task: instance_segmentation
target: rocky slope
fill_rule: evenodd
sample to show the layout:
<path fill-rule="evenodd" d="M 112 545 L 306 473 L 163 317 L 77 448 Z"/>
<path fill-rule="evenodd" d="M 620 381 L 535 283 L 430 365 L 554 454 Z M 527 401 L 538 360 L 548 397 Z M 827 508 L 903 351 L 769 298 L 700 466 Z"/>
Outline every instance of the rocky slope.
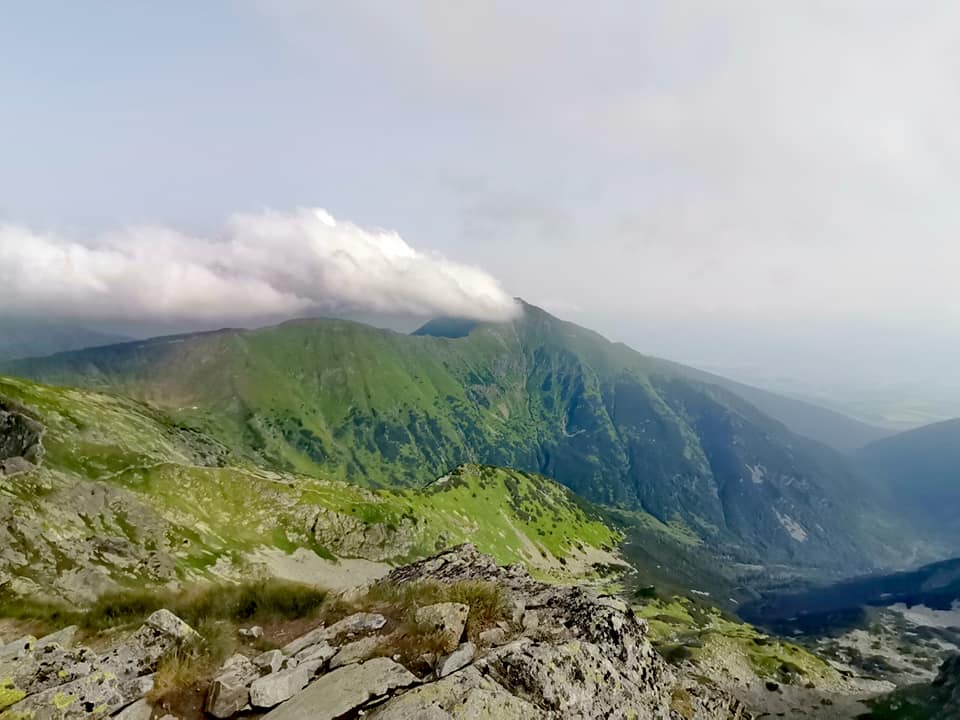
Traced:
<path fill-rule="evenodd" d="M 484 466 L 461 466 L 424 488 L 374 491 L 337 481 L 234 464 L 227 450 L 206 435 L 181 427 L 164 415 L 133 400 L 0 378 L 0 428 L 0 465 L 18 472 L 0 475 L 0 602 L 18 597 L 58 598 L 81 604 L 112 588 L 267 573 L 337 585 L 335 577 L 357 573 L 382 575 L 394 563 L 425 556 L 469 538 L 504 562 L 524 562 L 544 576 L 592 575 L 593 565 L 619 562 L 613 551 L 620 537 L 589 505 L 546 478 Z"/>
<path fill-rule="evenodd" d="M 402 645 L 403 628 L 392 626 L 387 616 L 374 612 L 359 612 L 310 630 L 279 648 L 254 655 L 235 654 L 226 661 L 206 690 L 205 711 L 220 719 L 246 712 L 265 713 L 270 720 L 330 720 L 360 717 L 382 720 L 489 718 L 527 720 L 573 718 L 659 718 L 663 720 L 719 720 L 751 717 L 734 697 L 675 671 L 653 650 L 646 636 L 648 626 L 620 601 L 582 588 L 548 585 L 534 580 L 519 564 L 503 568 L 468 544 L 423 561 L 396 569 L 383 582 L 397 597 L 424 583 L 494 585 L 503 596 L 504 620 L 486 630 L 469 629 L 473 608 L 463 603 L 445 602 L 415 607 L 416 621 L 441 645 L 419 649 Z M 85 649 L 65 649 L 55 640 L 12 642 L 13 651 L 0 651 L 0 674 L 13 673 L 4 683 L 2 720 L 96 720 L 113 715 L 124 720 L 147 719 L 153 711 L 142 697 L 150 686 L 150 673 L 174 641 L 185 642 L 195 632 L 163 610 L 132 636 L 102 655 Z"/>
<path fill-rule="evenodd" d="M 897 520 L 883 514 L 872 501 L 869 487 L 840 454 L 796 435 L 731 392 L 691 378 L 672 365 L 642 355 L 528 305 L 513 323 L 477 325 L 460 337 L 408 336 L 343 321 L 310 319 L 254 331 L 229 330 L 120 345 L 5 365 L 6 371 L 47 381 L 118 391 L 161 406 L 182 424 L 202 431 L 250 461 L 277 470 L 337 478 L 369 486 L 420 486 L 464 462 L 482 462 L 551 476 L 588 500 L 648 512 L 664 523 L 674 523 L 738 562 L 784 564 L 837 571 L 864 569 L 902 557 Z"/>
<path fill-rule="evenodd" d="M 870 720 L 960 720 L 960 655 L 955 655 L 943 663 L 937 676 L 931 683 L 901 689 L 875 702 L 869 716 Z"/>

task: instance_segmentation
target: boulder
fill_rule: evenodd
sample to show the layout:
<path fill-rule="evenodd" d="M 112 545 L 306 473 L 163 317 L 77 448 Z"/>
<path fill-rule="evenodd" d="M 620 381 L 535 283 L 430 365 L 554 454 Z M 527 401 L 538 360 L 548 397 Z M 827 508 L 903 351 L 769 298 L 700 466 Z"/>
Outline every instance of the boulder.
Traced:
<path fill-rule="evenodd" d="M 264 720 L 334 720 L 364 705 L 374 699 L 384 697 L 395 689 L 409 687 L 417 683 L 417 678 L 402 666 L 388 658 L 375 658 L 363 663 L 344 666 L 322 676 L 294 698 L 264 716 Z"/>
<path fill-rule="evenodd" d="M 154 612 L 145 620 L 145 626 L 153 628 L 158 631 L 163 635 L 174 640 L 181 642 L 197 638 L 198 634 L 185 622 L 167 609 L 162 609 Z"/>
<path fill-rule="evenodd" d="M 252 683 L 249 690 L 250 704 L 258 708 L 271 708 L 289 699 L 301 691 L 307 685 L 316 669 L 306 665 L 298 665 L 297 667 L 273 673 L 259 678 Z"/>
<path fill-rule="evenodd" d="M 505 688 L 473 667 L 468 667 L 463 671 L 438 681 L 411 690 L 391 699 L 371 711 L 365 716 L 367 720 L 450 720 L 465 718 L 495 718 L 499 720 L 547 720 L 547 714 L 529 702 L 508 692 Z"/>
<path fill-rule="evenodd" d="M 292 659 L 297 663 L 314 661 L 319 660 L 322 664 L 337 654 L 338 650 L 325 641 L 312 645 L 297 653 Z"/>
<path fill-rule="evenodd" d="M 347 644 L 340 649 L 330 660 L 329 667 L 331 670 L 342 666 L 363 661 L 371 657 L 384 642 L 385 638 L 381 636 L 369 636 Z"/>
<path fill-rule="evenodd" d="M 465 667 L 473 660 L 476 655 L 476 646 L 471 642 L 467 642 L 460 645 L 457 650 L 442 659 L 441 660 L 437 669 L 437 678 L 443 678 Z"/>
<path fill-rule="evenodd" d="M 67 648 L 71 646 L 78 630 L 77 625 L 71 625 L 41 638 L 35 644 L 36 648 L 42 649 L 52 645 L 56 645 L 65 648 Z"/>
<path fill-rule="evenodd" d="M 256 665 L 243 655 L 237 654 L 230 657 L 224 664 L 220 672 L 211 683 L 207 696 L 204 708 L 206 712 L 218 718 L 228 718 L 234 716 L 250 703 L 250 685 L 260 676 L 260 670 Z"/>
<path fill-rule="evenodd" d="M 277 672 L 282 668 L 285 657 L 282 651 L 274 649 L 260 654 L 253 658 L 252 664 L 264 671 L 271 673 Z"/>
<path fill-rule="evenodd" d="M 422 607 L 417 610 L 415 616 L 417 623 L 429 626 L 439 635 L 447 652 L 451 651 L 458 646 L 463 635 L 469 613 L 469 606 L 461 603 L 445 602 Z"/>
<path fill-rule="evenodd" d="M 238 632 L 240 636 L 254 639 L 260 639 L 263 635 L 263 628 L 259 626 L 253 626 L 249 628 L 240 628 Z"/>
<path fill-rule="evenodd" d="M 98 720 L 126 707 L 143 696 L 136 678 L 122 678 L 109 671 L 99 670 L 87 676 L 28 696 L 12 706 L 0 717 L 21 720 Z"/>
<path fill-rule="evenodd" d="M 333 640 L 343 635 L 377 631 L 386 624 L 386 618 L 380 614 L 370 613 L 357 613 L 341 620 L 328 627 L 321 626 L 290 642 L 282 649 L 285 655 L 295 655 L 307 648 L 325 641 Z"/>

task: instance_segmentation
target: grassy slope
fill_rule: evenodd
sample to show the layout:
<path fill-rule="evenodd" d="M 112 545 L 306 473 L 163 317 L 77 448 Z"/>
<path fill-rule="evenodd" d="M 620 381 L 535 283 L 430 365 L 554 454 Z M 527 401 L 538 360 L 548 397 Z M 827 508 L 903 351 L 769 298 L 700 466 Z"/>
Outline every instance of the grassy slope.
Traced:
<path fill-rule="evenodd" d="M 162 406 L 182 423 L 215 437 L 250 460 L 290 472 L 329 477 L 375 487 L 420 486 L 460 463 L 479 462 L 544 473 L 593 501 L 647 512 L 664 523 L 682 525 L 732 556 L 745 560 L 865 570 L 872 560 L 889 561 L 884 544 L 898 533 L 871 505 L 865 485 L 838 454 L 799 438 L 726 390 L 690 380 L 671 367 L 529 306 L 522 318 L 509 325 L 480 325 L 462 339 L 401 335 L 355 323 L 332 320 L 299 321 L 257 331 L 225 331 L 102 348 L 10 365 L 10 371 L 56 382 L 115 389 Z"/>
<path fill-rule="evenodd" d="M 334 480 L 266 470 L 234 458 L 220 445 L 136 401 L 93 392 L 44 386 L 20 380 L 0 378 L 0 398 L 7 406 L 23 408 L 46 426 L 44 463 L 35 470 L 0 480 L 0 587 L 30 593 L 56 587 L 76 596 L 105 589 L 111 584 L 202 577 L 265 546 L 290 551 L 303 545 L 325 556 L 361 557 L 392 561 L 429 554 L 442 547 L 469 539 L 502 562 L 525 561 L 542 573 L 559 576 L 585 567 L 574 567 L 589 549 L 615 546 L 619 537 L 588 507 L 563 488 L 544 478 L 490 467 L 466 466 L 421 491 L 405 489 L 373 491 Z"/>

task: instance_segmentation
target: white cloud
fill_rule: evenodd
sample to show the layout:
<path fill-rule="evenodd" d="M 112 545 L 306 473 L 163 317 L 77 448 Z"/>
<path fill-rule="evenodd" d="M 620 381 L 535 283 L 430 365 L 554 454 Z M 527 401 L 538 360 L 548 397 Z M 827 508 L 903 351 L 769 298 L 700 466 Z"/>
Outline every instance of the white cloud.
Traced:
<path fill-rule="evenodd" d="M 291 213 L 269 212 L 233 216 L 217 237 L 194 237 L 163 227 L 128 228 L 87 240 L 41 233 L 16 225 L 0 225 L 0 308 L 3 312 L 103 321 L 236 321 L 267 316 L 290 316 L 320 311 L 355 311 L 427 316 L 452 315 L 487 320 L 508 320 L 515 312 L 515 303 L 492 276 L 480 269 L 414 250 L 397 232 L 367 229 L 336 220 L 322 209 L 301 209 Z"/>

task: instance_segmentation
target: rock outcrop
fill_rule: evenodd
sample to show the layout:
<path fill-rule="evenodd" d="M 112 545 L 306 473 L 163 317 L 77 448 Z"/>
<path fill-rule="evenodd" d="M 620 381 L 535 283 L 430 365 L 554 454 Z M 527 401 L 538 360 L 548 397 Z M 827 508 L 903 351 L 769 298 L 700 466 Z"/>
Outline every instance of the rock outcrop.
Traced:
<path fill-rule="evenodd" d="M 678 673 L 655 652 L 646 637 L 646 625 L 621 600 L 582 588 L 549 585 L 534 580 L 522 566 L 501 567 L 470 545 L 462 545 L 429 559 L 394 570 L 387 579 L 388 584 L 494 582 L 502 593 L 507 619 L 481 633 L 467 628 L 472 609 L 465 603 L 447 602 L 421 606 L 414 613 L 417 628 L 434 630 L 432 649 L 409 648 L 410 638 L 395 620 L 375 612 L 358 612 L 307 632 L 279 649 L 253 656 L 233 655 L 224 664 L 208 687 L 204 711 L 215 718 L 228 718 L 253 711 L 271 720 L 317 720 L 364 716 L 376 720 L 453 720 L 457 718 L 497 718 L 501 720 L 545 720 L 629 718 L 659 720 L 739 720 L 751 717 L 735 698 Z M 112 714 L 124 720 L 146 720 L 148 707 L 139 701 L 151 686 L 150 676 L 162 654 L 196 636 L 191 628 L 167 611 L 159 611 L 121 644 L 100 656 L 85 648 L 65 648 L 54 640 L 70 641 L 73 632 L 63 631 L 44 648 L 31 638 L 0 648 L 0 682 L 0 700 L 7 708 L 0 720 L 98 720 Z"/>
<path fill-rule="evenodd" d="M 41 460 L 43 452 L 42 439 L 44 429 L 43 425 L 12 405 L 0 401 L 0 476 L 22 472 L 30 469 Z"/>
<path fill-rule="evenodd" d="M 140 628 L 106 653 L 99 654 L 85 647 L 71 647 L 73 632 L 61 632 L 40 641 L 28 637 L 4 647 L 0 659 L 0 720 L 97 720 L 123 710 L 145 696 L 153 688 L 152 675 L 161 657 L 179 644 L 190 640 L 197 635 L 188 625 L 167 610 L 158 610 Z"/>

